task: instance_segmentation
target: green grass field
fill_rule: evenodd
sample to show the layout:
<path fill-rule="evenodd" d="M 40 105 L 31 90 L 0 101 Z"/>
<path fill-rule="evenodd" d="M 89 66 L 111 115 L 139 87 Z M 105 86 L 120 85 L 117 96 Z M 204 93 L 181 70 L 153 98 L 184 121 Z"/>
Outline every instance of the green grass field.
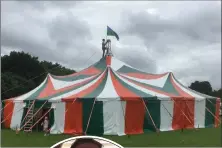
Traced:
<path fill-rule="evenodd" d="M 182 132 L 180 131 L 162 132 L 158 135 L 157 133 L 150 133 L 138 135 L 134 135 L 129 137 L 127 136 L 104 136 L 104 137 L 114 141 L 125 147 L 148 147 L 146 146 L 152 147 L 156 147 L 165 146 L 169 147 L 186 146 L 191 146 L 196 147 L 200 146 L 213 147 L 220 147 L 221 145 L 221 127 L 219 128 L 210 128 L 195 130 L 185 130 Z M 3 129 L 2 131 L 1 129 L 1 146 L 4 147 L 49 147 L 58 142 L 67 138 L 73 137 L 70 135 L 52 135 L 45 137 L 42 132 L 33 132 L 32 134 L 28 135 L 22 132 L 20 132 L 17 136 L 14 131 L 10 130 Z"/>

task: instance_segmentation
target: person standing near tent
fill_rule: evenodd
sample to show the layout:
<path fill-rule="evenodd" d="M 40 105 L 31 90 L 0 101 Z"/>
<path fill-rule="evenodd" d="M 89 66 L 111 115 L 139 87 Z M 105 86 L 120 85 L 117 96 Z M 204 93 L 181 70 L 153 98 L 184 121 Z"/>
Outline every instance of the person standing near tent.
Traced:
<path fill-rule="evenodd" d="M 45 132 L 44 136 L 46 136 L 48 134 L 48 130 L 49 122 L 47 117 L 45 117 L 44 120 L 41 125 L 43 126 L 43 131 Z"/>
<path fill-rule="evenodd" d="M 108 49 L 106 47 L 107 41 L 104 40 L 106 39 L 102 39 L 102 52 L 103 50 L 102 59 L 105 55 L 105 51 Z"/>

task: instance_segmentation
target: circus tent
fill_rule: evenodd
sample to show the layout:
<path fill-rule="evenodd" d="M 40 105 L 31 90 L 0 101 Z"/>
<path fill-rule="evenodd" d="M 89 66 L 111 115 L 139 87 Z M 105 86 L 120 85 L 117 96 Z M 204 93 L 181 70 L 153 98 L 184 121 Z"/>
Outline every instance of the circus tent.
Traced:
<path fill-rule="evenodd" d="M 28 104 L 31 100 L 35 109 L 48 109 L 48 114 L 50 121 L 50 134 L 78 134 L 101 135 L 119 135 L 140 134 L 149 131 L 157 132 L 191 128 L 198 128 L 215 127 L 219 126 L 219 121 L 220 99 L 199 93 L 186 87 L 176 79 L 172 72 L 160 74 L 153 74 L 147 73 L 132 67 L 112 56 L 107 55 L 94 64 L 79 72 L 70 75 L 62 76 L 56 76 L 49 73 L 44 81 L 37 87 L 24 95 L 8 99 L 3 102 L 3 113 L 4 127 L 14 129 L 24 127 L 24 121 L 29 111 Z"/>

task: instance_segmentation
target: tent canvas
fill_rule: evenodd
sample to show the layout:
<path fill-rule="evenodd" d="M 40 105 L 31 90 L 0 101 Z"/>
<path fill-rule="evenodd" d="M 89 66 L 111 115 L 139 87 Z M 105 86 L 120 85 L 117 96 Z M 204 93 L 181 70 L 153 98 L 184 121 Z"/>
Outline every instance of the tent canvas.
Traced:
<path fill-rule="evenodd" d="M 56 76 L 49 73 L 44 81 L 37 87 L 29 92 L 23 95 L 9 99 L 6 99 L 3 103 L 3 121 L 4 127 L 14 129 L 20 127 L 26 113 L 25 108 L 30 100 L 35 100 L 35 105 L 37 108 L 46 107 L 50 108 L 50 134 L 79 134 L 102 135 L 115 135 L 140 134 L 149 131 L 165 131 L 176 130 L 186 128 L 196 128 L 215 127 L 219 126 L 220 99 L 218 98 L 199 93 L 186 87 L 176 79 L 172 72 L 160 74 L 153 74 L 147 73 L 132 67 L 112 56 L 107 55 L 94 64 L 79 72 L 70 75 L 62 76 Z"/>

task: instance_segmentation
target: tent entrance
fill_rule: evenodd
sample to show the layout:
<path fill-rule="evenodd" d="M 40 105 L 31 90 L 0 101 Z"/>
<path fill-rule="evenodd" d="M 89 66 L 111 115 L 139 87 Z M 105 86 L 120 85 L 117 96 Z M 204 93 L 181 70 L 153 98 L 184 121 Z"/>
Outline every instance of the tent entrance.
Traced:
<path fill-rule="evenodd" d="M 44 120 L 45 117 L 47 117 L 48 117 L 49 120 L 49 114 L 48 112 L 46 115 L 44 114 L 51 108 L 43 108 L 39 110 L 39 111 L 33 119 L 33 125 L 37 122 L 38 122 L 33 128 L 34 131 L 43 131 L 43 126 L 41 125 Z M 35 112 L 39 109 L 35 109 L 34 112 Z M 43 117 L 42 119 L 39 118 Z M 44 115 L 46 116 L 44 117 L 43 118 Z"/>
<path fill-rule="evenodd" d="M 38 109 L 40 108 L 34 108 L 33 115 L 34 115 L 33 120 L 32 126 L 33 125 L 35 126 L 31 129 L 34 131 L 38 131 L 36 132 L 41 131 L 43 131 L 43 126 L 41 125 L 44 120 L 44 118 L 42 118 L 43 116 L 48 117 L 48 118 L 50 121 L 49 116 L 50 112 L 46 114 L 46 116 L 45 113 L 47 112 L 51 109 L 49 108 L 44 108 Z M 28 108 L 26 106 L 24 113 L 23 118 L 23 120 L 28 111 Z M 23 125 L 24 125 L 26 121 L 28 120 L 24 121 Z"/>

